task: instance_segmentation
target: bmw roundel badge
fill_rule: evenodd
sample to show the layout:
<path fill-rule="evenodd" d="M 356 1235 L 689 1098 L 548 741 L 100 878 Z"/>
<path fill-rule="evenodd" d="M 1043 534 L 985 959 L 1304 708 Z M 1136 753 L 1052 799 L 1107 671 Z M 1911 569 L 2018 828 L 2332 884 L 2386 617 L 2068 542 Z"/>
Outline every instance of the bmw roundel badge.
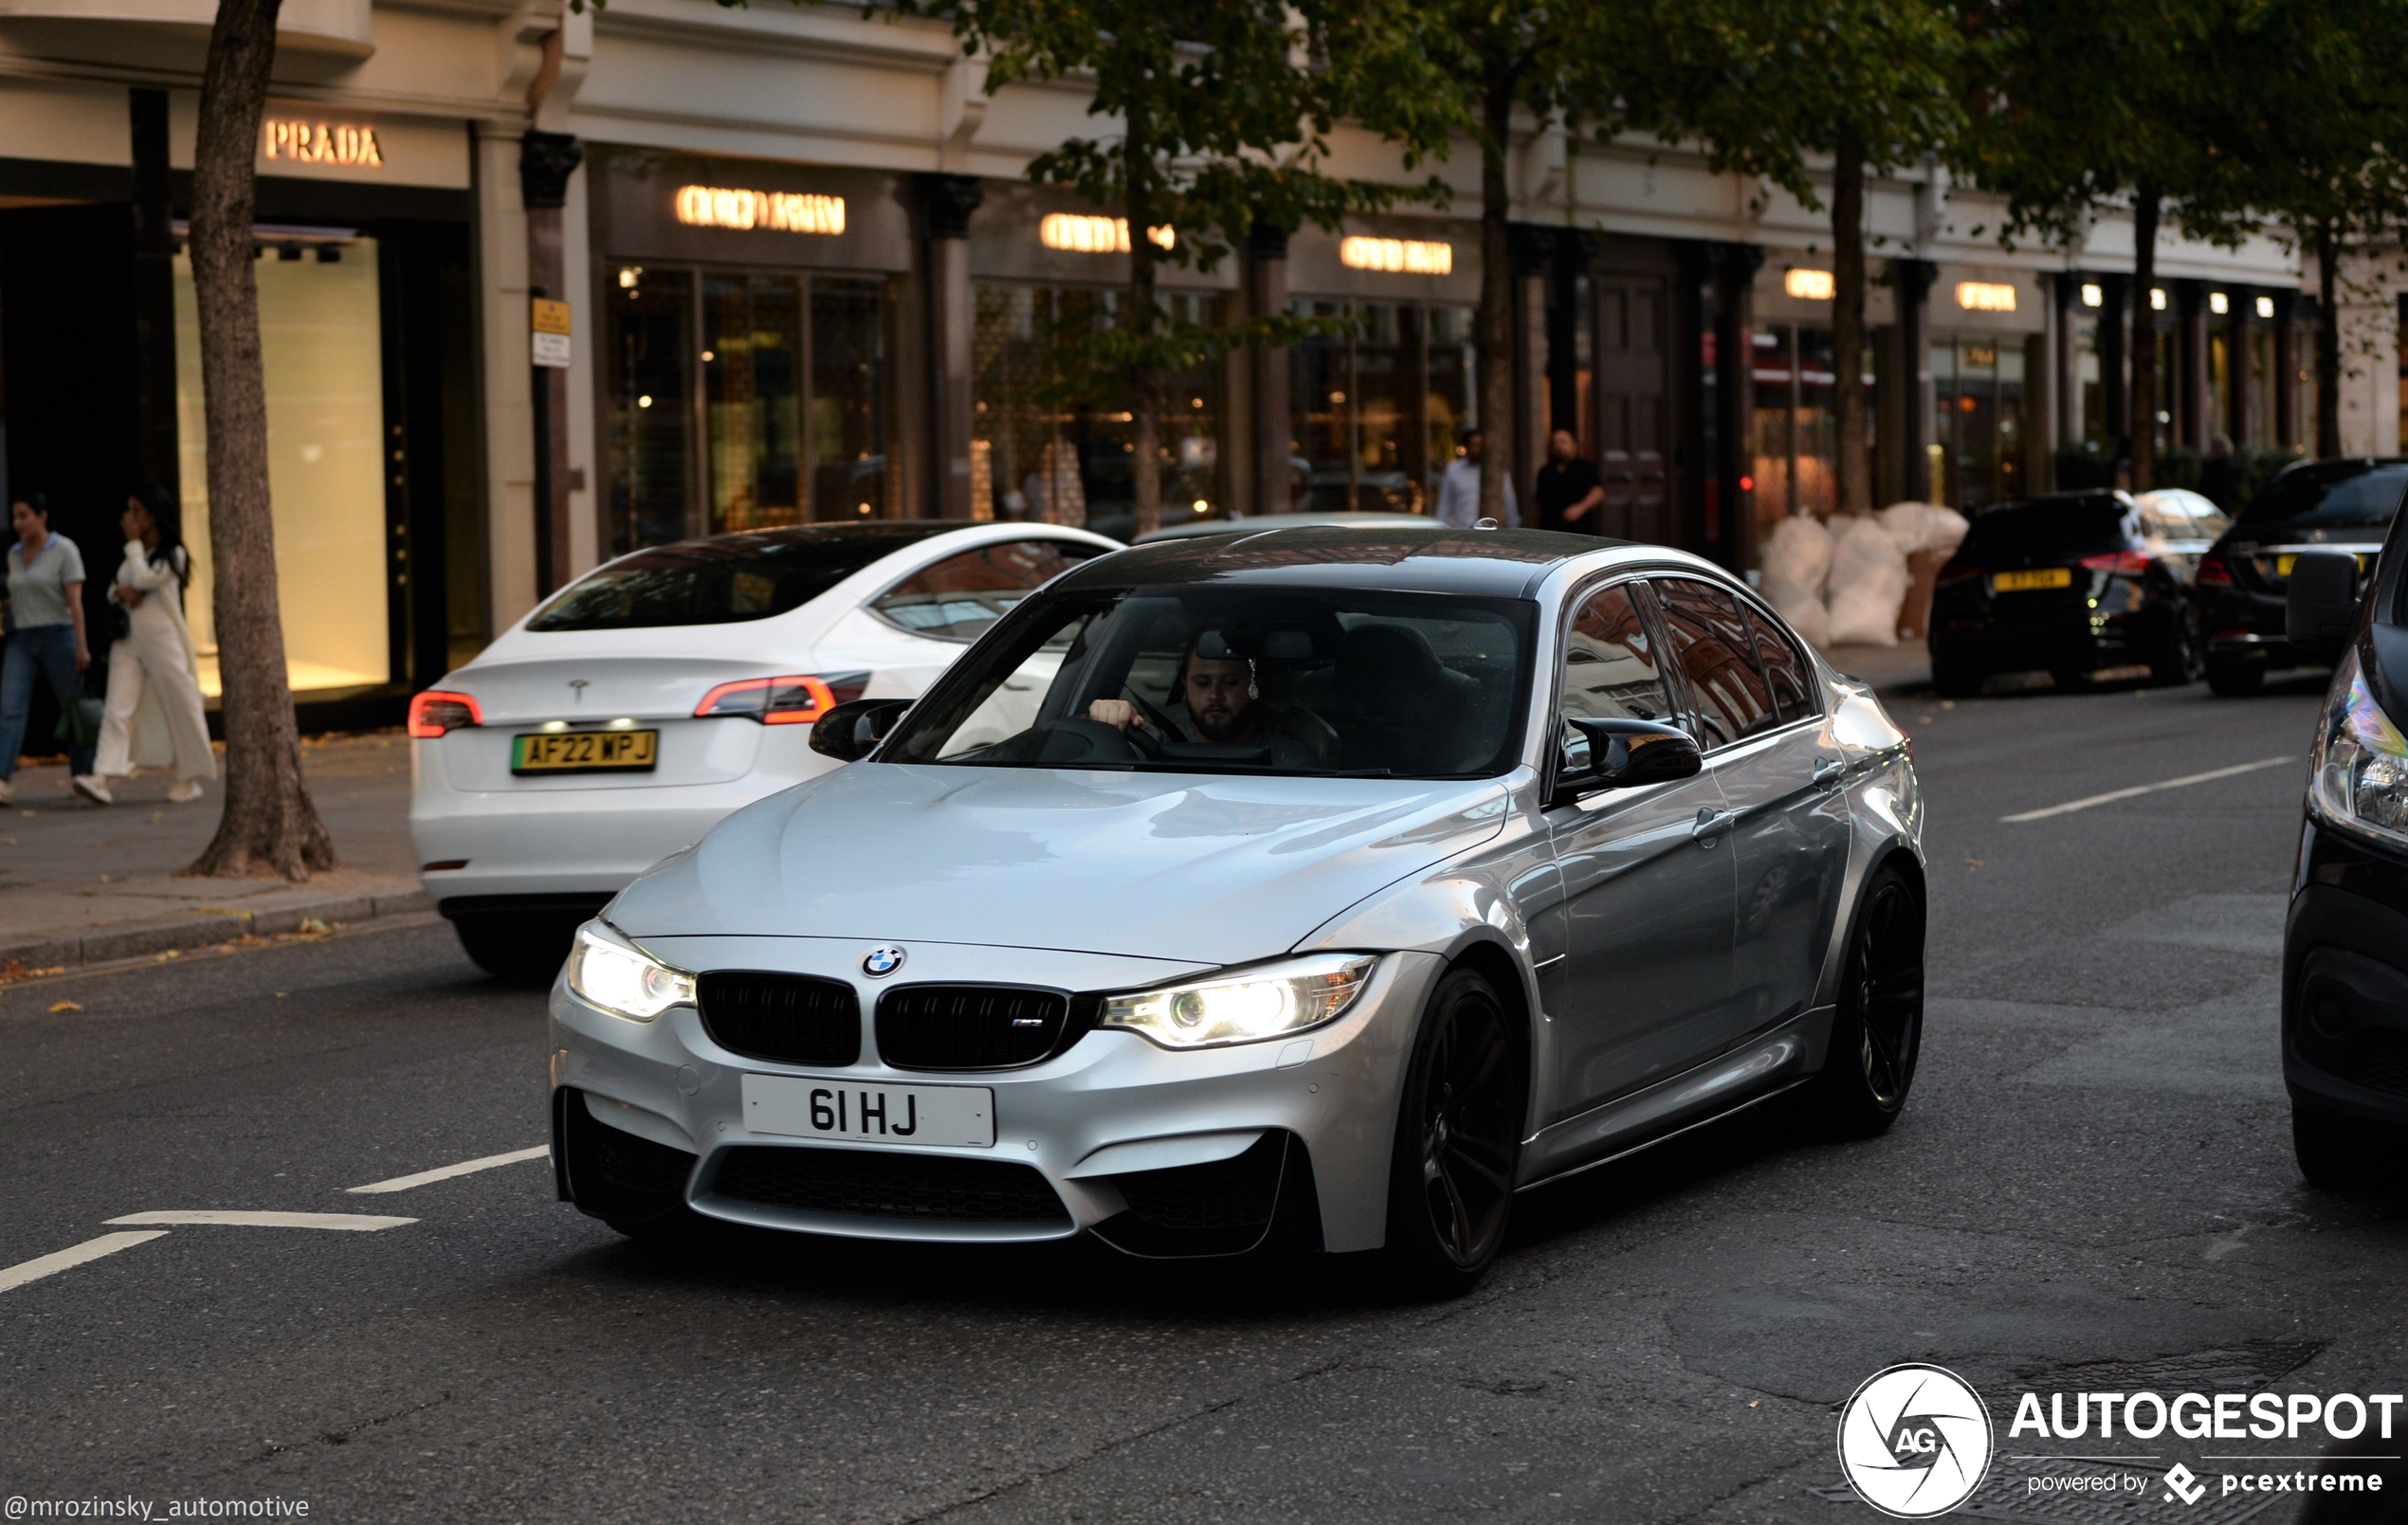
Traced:
<path fill-rule="evenodd" d="M 898 946 L 886 945 L 872 949 L 861 958 L 861 969 L 870 978 L 882 978 L 891 974 L 903 967 L 906 956 L 905 951 Z"/>

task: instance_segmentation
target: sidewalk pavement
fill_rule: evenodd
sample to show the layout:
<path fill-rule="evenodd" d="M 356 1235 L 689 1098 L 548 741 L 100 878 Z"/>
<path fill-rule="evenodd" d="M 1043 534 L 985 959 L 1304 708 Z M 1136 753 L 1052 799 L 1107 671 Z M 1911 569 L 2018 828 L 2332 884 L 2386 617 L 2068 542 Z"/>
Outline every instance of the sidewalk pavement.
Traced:
<path fill-rule="evenodd" d="M 408 835 L 409 759 L 407 737 L 394 732 L 303 741 L 303 767 L 314 800 L 333 837 L 341 867 L 295 885 L 280 879 L 207 879 L 172 877 L 200 854 L 214 833 L 223 799 L 223 779 L 209 783 L 204 800 L 181 807 L 165 800 L 170 775 L 155 771 L 115 785 L 113 807 L 91 806 L 73 795 L 64 764 L 22 769 L 14 775 L 14 804 L 0 808 L 0 979 L 257 937 L 315 933 L 325 926 L 428 911 Z"/>
<path fill-rule="evenodd" d="M 1878 695 L 1919 693 L 1928 688 L 1930 678 L 1928 651 L 1922 641 L 1917 640 L 1888 647 L 1859 644 L 1843 644 L 1827 648 L 1822 655 L 1842 673 L 1870 684 Z"/>

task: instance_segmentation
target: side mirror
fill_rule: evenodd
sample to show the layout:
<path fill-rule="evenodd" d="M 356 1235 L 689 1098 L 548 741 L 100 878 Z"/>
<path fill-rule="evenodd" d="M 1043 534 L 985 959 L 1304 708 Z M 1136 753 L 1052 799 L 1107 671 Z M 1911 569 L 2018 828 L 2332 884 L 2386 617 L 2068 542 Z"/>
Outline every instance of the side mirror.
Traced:
<path fill-rule="evenodd" d="M 1668 782 L 1695 775 L 1702 770 L 1702 753 L 1689 734 L 1670 725 L 1633 719 L 1567 717 L 1562 723 L 1560 761 L 1549 806 L 1565 804 L 1596 790 Z"/>
<path fill-rule="evenodd" d="M 2305 552 L 2296 558 L 2289 585 L 2286 613 L 2286 634 L 2289 644 L 2309 660 L 2337 661 L 2345 647 L 2358 614 L 2358 559 L 2350 554 L 2334 552 Z"/>
<path fill-rule="evenodd" d="M 873 752 L 911 705 L 911 700 L 892 699 L 862 699 L 836 705 L 813 723 L 809 741 L 812 750 L 846 762 L 856 761 Z"/>

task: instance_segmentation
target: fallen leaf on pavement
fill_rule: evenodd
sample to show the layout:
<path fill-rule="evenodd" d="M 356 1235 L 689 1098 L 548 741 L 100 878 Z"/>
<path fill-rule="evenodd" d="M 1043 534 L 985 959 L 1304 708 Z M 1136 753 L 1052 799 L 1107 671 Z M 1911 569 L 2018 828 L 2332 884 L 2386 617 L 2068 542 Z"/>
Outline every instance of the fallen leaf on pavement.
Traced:
<path fill-rule="evenodd" d="M 84 1009 L 81 1004 L 68 1000 L 61 1000 L 51 1004 L 48 1009 L 51 1013 L 71 1012 L 79 1012 Z"/>

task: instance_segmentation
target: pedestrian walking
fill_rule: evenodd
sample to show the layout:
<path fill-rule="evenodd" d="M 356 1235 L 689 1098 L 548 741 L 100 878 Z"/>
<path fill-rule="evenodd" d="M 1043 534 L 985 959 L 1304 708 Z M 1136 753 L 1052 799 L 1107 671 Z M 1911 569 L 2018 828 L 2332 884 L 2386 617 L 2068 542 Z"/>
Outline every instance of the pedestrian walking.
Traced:
<path fill-rule="evenodd" d="M 174 779 L 166 797 L 183 804 L 201 798 L 204 781 L 216 773 L 197 677 L 197 656 L 182 609 L 182 594 L 191 578 L 191 557 L 181 539 L 180 512 L 174 499 L 159 484 L 144 481 L 130 495 L 119 523 L 126 537 L 123 557 L 108 593 L 109 602 L 126 610 L 127 631 L 109 650 L 105 714 L 93 771 L 103 778 L 130 775 L 136 766 L 173 766 Z"/>
<path fill-rule="evenodd" d="M 1540 468 L 1533 495 L 1538 529 L 1573 533 L 1599 534 L 1602 516 L 1598 511 L 1605 496 L 1596 465 L 1579 455 L 1577 439 L 1570 430 L 1558 428 L 1550 435 L 1549 461 Z"/>
<path fill-rule="evenodd" d="M 46 679 L 64 713 L 70 736 L 70 769 L 75 791 L 97 803 L 108 804 L 108 795 L 93 773 L 94 737 L 80 730 L 79 717 L 84 695 L 82 675 L 91 662 L 82 598 L 86 572 L 75 543 L 51 529 L 48 499 L 40 492 L 29 492 L 11 503 L 11 524 L 17 537 L 7 554 L 9 594 L 7 650 L 0 666 L 0 805 L 12 799 L 12 778 L 21 755 L 37 674 Z"/>
<path fill-rule="evenodd" d="M 1486 436 L 1478 427 L 1467 427 L 1458 437 L 1464 453 L 1444 468 L 1434 516 L 1441 524 L 1459 529 L 1471 529 L 1480 517 L 1481 463 Z M 1512 483 L 1508 478 L 1503 484 L 1504 528 L 1520 528 L 1521 522 Z"/>

